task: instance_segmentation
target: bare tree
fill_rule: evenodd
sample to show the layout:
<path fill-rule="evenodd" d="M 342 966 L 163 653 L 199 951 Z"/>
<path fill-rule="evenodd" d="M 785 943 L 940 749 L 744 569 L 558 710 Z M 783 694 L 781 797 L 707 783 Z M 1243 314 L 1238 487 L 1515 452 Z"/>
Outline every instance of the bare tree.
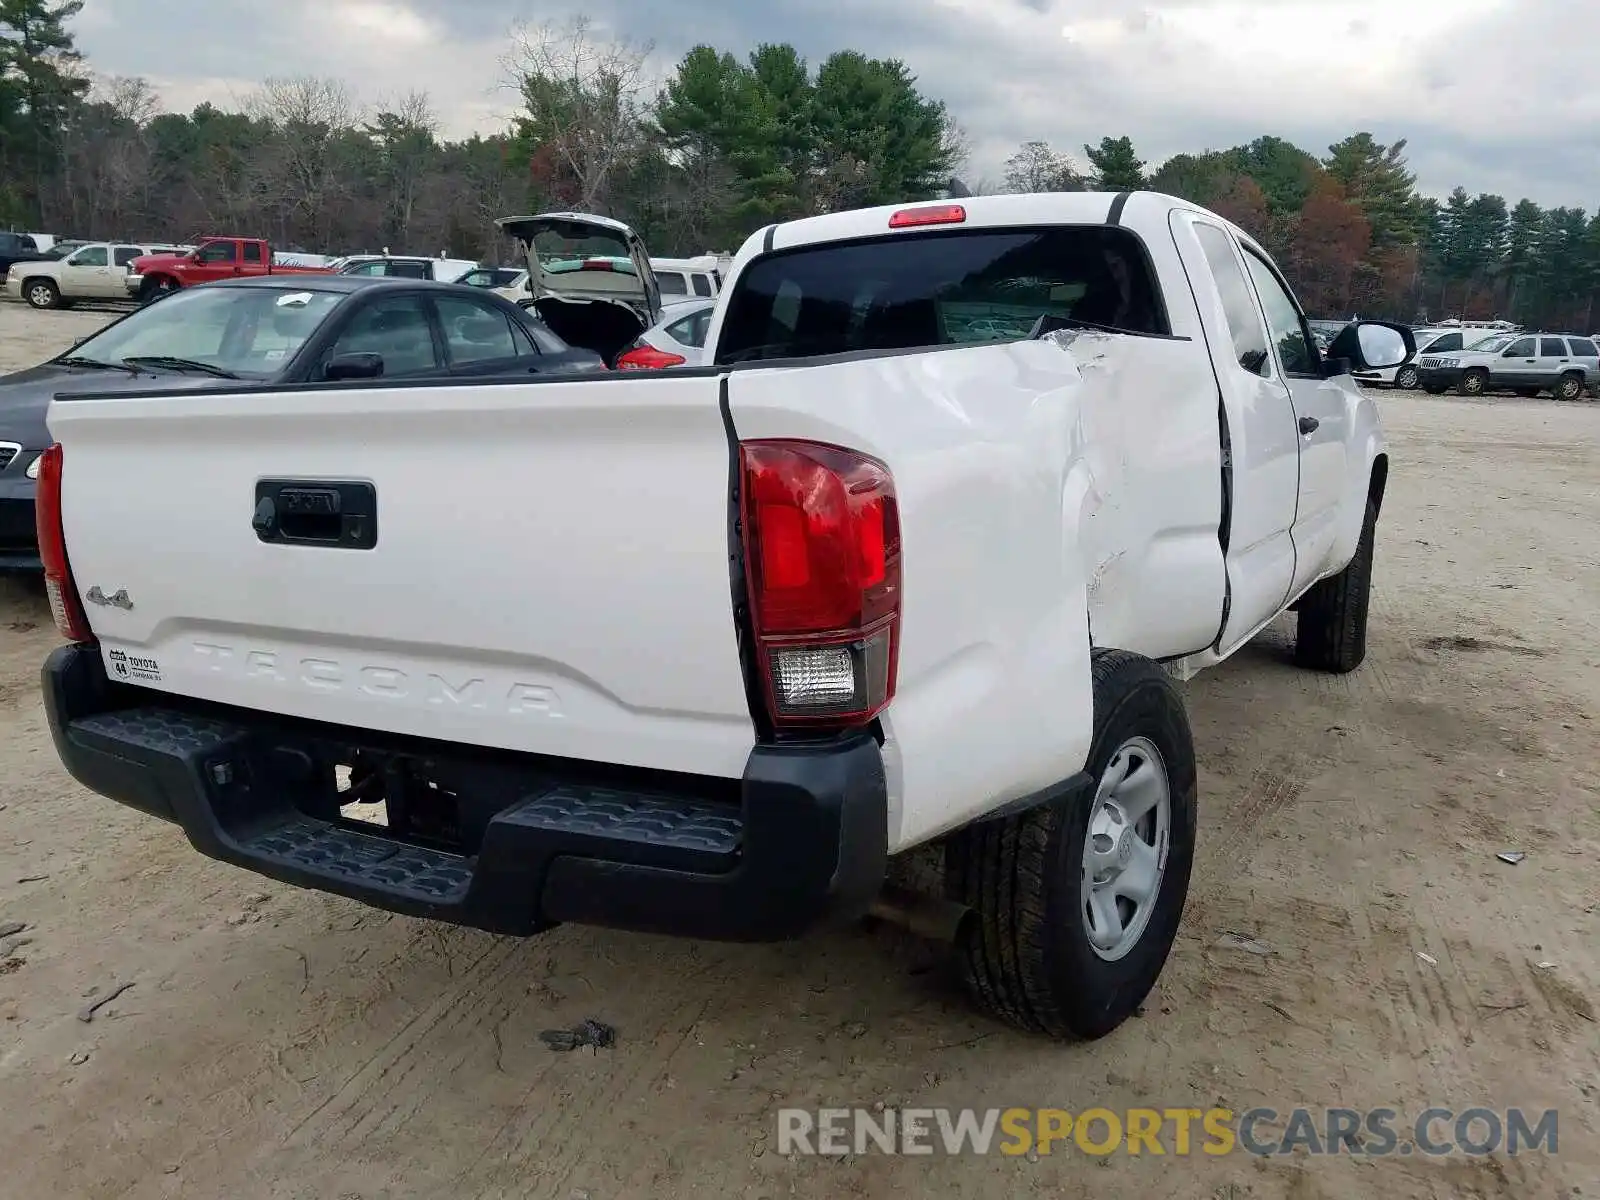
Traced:
<path fill-rule="evenodd" d="M 508 86 L 518 91 L 523 107 L 516 119 L 519 134 L 529 143 L 536 160 L 544 156 L 550 169 L 570 183 L 574 201 L 585 210 L 604 210 L 609 181 L 636 153 L 644 136 L 646 64 L 652 45 L 637 46 L 624 40 L 601 41 L 593 36 L 591 21 L 583 16 L 564 23 L 514 28 L 512 48 L 505 61 Z"/>
<path fill-rule="evenodd" d="M 292 242 L 307 239 L 324 247 L 333 241 L 335 209 L 348 199 L 350 176 L 344 151 L 363 113 L 341 81 L 300 76 L 292 79 L 268 79 L 247 104 L 247 111 L 257 119 L 269 123 L 276 132 L 274 176 L 279 184 L 274 197 L 278 211 L 278 240 Z"/>
<path fill-rule="evenodd" d="M 1030 193 L 1083 190 L 1083 181 L 1074 169 L 1069 158 L 1055 152 L 1046 141 L 1028 141 L 1005 163 L 1005 178 L 1007 189 L 1015 193 Z"/>
<path fill-rule="evenodd" d="M 151 119 L 160 111 L 159 99 L 147 81 L 136 77 L 91 77 L 92 86 L 63 129 L 60 140 L 60 205 L 69 213 L 73 229 L 108 237 L 132 235 L 135 223 L 143 220 L 149 205 L 150 150 L 144 134 Z"/>
<path fill-rule="evenodd" d="M 433 168 L 438 152 L 436 137 L 439 121 L 426 92 L 413 91 L 392 101 L 380 102 L 376 116 L 363 127 L 378 156 L 378 182 L 385 192 L 383 199 L 384 238 L 387 243 L 414 249 L 411 244 L 417 208 L 429 171 Z"/>

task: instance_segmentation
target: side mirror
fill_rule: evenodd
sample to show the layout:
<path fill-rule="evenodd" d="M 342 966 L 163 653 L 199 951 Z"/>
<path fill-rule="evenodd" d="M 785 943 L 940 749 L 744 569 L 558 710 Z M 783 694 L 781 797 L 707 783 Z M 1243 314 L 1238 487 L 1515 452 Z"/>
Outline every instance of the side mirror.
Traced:
<path fill-rule="evenodd" d="M 1362 321 L 1347 325 L 1333 340 L 1325 357 L 1332 359 L 1348 359 L 1352 370 L 1373 370 L 1399 366 L 1416 353 L 1415 334 L 1407 327 L 1386 322 Z"/>
<path fill-rule="evenodd" d="M 1502 357 L 1509 358 L 1516 357 L 1518 356 L 1512 349 L 1508 349 L 1502 353 Z"/>
<path fill-rule="evenodd" d="M 381 355 L 373 353 L 348 353 L 335 356 L 326 363 L 323 372 L 323 378 L 330 381 L 378 378 L 384 374 L 384 361 Z"/>

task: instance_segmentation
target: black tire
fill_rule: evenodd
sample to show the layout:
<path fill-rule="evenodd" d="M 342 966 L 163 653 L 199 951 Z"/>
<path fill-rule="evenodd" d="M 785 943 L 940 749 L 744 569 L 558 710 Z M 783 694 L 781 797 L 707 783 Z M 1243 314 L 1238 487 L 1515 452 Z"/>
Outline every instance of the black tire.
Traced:
<path fill-rule="evenodd" d="M 55 309 L 63 306 L 59 288 L 51 279 L 36 277 L 24 280 L 22 292 L 30 306 L 36 309 Z"/>
<path fill-rule="evenodd" d="M 141 286 L 139 299 L 142 304 L 151 304 L 178 290 L 177 284 L 173 281 L 164 277 L 155 277 L 145 280 Z"/>
<path fill-rule="evenodd" d="M 1409 364 L 1400 368 L 1396 375 L 1394 385 L 1396 389 L 1405 390 L 1414 390 L 1418 385 L 1420 375 L 1417 367 Z"/>
<path fill-rule="evenodd" d="M 956 938 L 957 967 L 977 1008 L 1022 1029 L 1064 1039 L 1094 1039 L 1107 1035 L 1136 1012 L 1151 991 L 1169 955 L 1181 919 L 1194 857 L 1197 789 L 1193 741 L 1181 697 L 1171 678 L 1153 661 L 1124 651 L 1096 651 L 1092 663 L 1095 729 L 1085 770 L 1095 782 L 1022 814 L 969 826 L 947 842 L 945 871 L 947 894 L 974 910 Z M 1122 958 L 1104 959 L 1092 946 L 1085 926 L 1084 853 L 1099 782 L 1116 753 L 1133 737 L 1147 738 L 1158 752 L 1167 777 L 1170 808 L 1165 866 L 1142 931 Z"/>
<path fill-rule="evenodd" d="M 1488 377 L 1487 372 L 1480 369 L 1475 369 L 1465 372 L 1458 383 L 1458 394 L 1465 396 L 1482 396 L 1488 389 Z"/>
<path fill-rule="evenodd" d="M 1557 382 L 1553 391 L 1554 396 L 1557 400 L 1566 401 L 1572 401 L 1581 398 L 1584 393 L 1585 387 L 1584 379 L 1581 375 L 1573 374 L 1565 374 Z"/>
<path fill-rule="evenodd" d="M 1362 530 L 1354 558 L 1341 572 L 1318 582 L 1300 598 L 1297 613 L 1296 660 L 1300 667 L 1339 674 L 1353 672 L 1364 662 L 1378 509 L 1369 499 L 1365 512 Z"/>

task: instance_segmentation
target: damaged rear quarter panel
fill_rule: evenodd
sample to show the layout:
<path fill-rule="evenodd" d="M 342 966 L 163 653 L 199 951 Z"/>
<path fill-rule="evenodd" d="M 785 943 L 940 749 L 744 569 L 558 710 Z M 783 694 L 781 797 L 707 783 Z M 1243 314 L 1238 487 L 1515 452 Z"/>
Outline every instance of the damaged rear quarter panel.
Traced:
<path fill-rule="evenodd" d="M 897 695 L 883 719 L 891 787 L 890 847 L 903 849 L 1073 775 L 1086 760 L 1094 720 L 1089 671 L 1091 618 L 1095 643 L 1174 654 L 1209 644 L 1221 613 L 1220 474 L 1215 385 L 1203 349 L 1184 341 L 1076 333 L 1037 340 L 784 367 L 739 368 L 729 380 L 730 407 L 738 438 L 807 438 L 857 449 L 889 464 L 901 503 L 904 598 Z"/>
<path fill-rule="evenodd" d="M 1056 333 L 1046 341 L 1073 362 L 1079 379 L 1076 425 L 1063 492 L 1063 525 L 1075 533 L 1085 566 L 1088 610 L 1094 645 L 1135 650 L 1156 659 L 1189 653 L 1209 645 L 1217 633 L 1227 586 L 1219 536 L 1222 513 L 1222 467 L 1217 388 L 1203 346 L 1179 339 L 1138 338 L 1089 332 Z"/>

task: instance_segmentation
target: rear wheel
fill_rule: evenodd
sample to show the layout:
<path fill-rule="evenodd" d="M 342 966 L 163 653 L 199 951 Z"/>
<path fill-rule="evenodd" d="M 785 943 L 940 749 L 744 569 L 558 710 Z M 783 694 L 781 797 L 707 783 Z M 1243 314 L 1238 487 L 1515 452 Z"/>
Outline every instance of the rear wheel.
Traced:
<path fill-rule="evenodd" d="M 1072 794 L 1016 816 L 977 824 L 955 834 L 946 847 L 946 876 L 949 895 L 974 910 L 957 938 L 956 957 L 967 987 L 978 1008 L 1017 1027 L 1069 1039 L 1094 1039 L 1108 1034 L 1135 1012 L 1153 988 L 1173 945 L 1186 898 L 1196 838 L 1196 768 L 1189 726 L 1177 688 L 1157 663 L 1124 651 L 1096 651 L 1093 663 L 1095 730 L 1085 771 L 1093 781 Z"/>
<path fill-rule="evenodd" d="M 1344 570 L 1312 586 L 1299 601 L 1297 611 L 1296 662 L 1305 668 L 1336 673 L 1349 673 L 1361 665 L 1365 656 L 1371 581 L 1378 509 L 1369 499 L 1356 554 Z"/>
<path fill-rule="evenodd" d="M 52 281 L 43 277 L 27 280 L 24 286 L 24 294 L 29 304 L 36 309 L 52 309 L 61 307 L 61 296 L 58 286 Z"/>
<path fill-rule="evenodd" d="M 1568 374 L 1562 376 L 1557 382 L 1554 389 L 1554 395 L 1557 400 L 1570 401 L 1578 399 L 1584 393 L 1584 381 L 1582 376 L 1575 374 Z"/>
<path fill-rule="evenodd" d="M 1417 388 L 1419 378 L 1419 371 L 1414 365 L 1407 365 L 1400 368 L 1396 375 L 1394 385 L 1397 389 L 1410 390 Z"/>
<path fill-rule="evenodd" d="M 1482 396 L 1487 389 L 1488 379 L 1487 372 L 1480 369 L 1474 369 L 1467 372 L 1463 375 L 1458 385 L 1458 393 L 1464 396 Z"/>

